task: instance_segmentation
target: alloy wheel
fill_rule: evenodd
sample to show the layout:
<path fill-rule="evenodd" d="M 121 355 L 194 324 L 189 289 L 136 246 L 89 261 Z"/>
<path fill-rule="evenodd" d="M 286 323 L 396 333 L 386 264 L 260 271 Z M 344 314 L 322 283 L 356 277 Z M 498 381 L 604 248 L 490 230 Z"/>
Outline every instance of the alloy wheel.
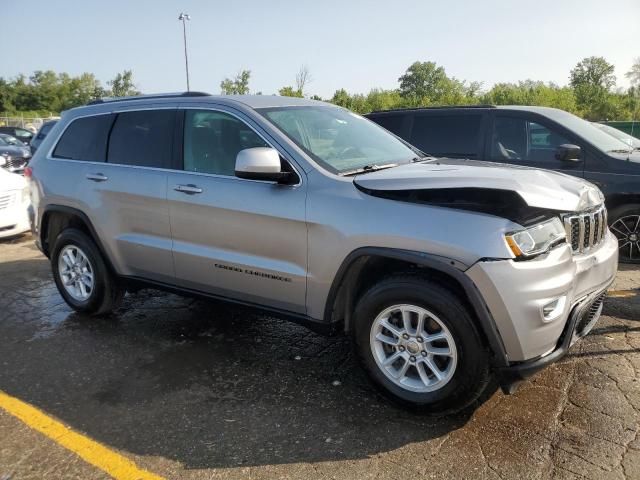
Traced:
<path fill-rule="evenodd" d="M 388 307 L 378 315 L 372 325 L 370 335 L 370 345 L 376 364 L 388 379 L 401 388 L 418 393 L 432 392 L 441 389 L 451 380 L 456 368 L 458 356 L 455 342 L 450 331 L 436 315 L 424 308 L 415 305 L 403 304 Z"/>
<path fill-rule="evenodd" d="M 618 218 L 610 227 L 611 230 L 618 239 L 619 245 L 619 251 L 621 259 L 636 262 L 640 261 L 640 215 L 637 214 L 633 215 L 629 215 Z"/>
<path fill-rule="evenodd" d="M 85 301 L 90 297 L 94 287 L 94 270 L 86 254 L 77 245 L 66 245 L 60 252 L 58 259 L 58 273 L 63 286 L 67 293 L 73 298 L 78 301 Z"/>

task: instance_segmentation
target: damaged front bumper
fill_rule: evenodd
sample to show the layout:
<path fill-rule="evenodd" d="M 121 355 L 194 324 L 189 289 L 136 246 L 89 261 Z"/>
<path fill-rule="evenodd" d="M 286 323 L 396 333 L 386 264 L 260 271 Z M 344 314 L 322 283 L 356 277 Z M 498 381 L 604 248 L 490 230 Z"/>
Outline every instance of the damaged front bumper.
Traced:
<path fill-rule="evenodd" d="M 510 393 L 518 382 L 561 358 L 575 341 L 589 332 L 599 317 L 606 290 L 614 280 L 618 262 L 618 247 L 616 238 L 607 229 L 605 241 L 589 253 L 573 254 L 569 245 L 562 245 L 535 259 L 524 261 L 505 260 L 483 261 L 476 263 L 466 272 L 481 293 L 494 320 L 503 343 L 508 360 L 508 366 L 501 366 L 498 371 L 503 389 Z"/>

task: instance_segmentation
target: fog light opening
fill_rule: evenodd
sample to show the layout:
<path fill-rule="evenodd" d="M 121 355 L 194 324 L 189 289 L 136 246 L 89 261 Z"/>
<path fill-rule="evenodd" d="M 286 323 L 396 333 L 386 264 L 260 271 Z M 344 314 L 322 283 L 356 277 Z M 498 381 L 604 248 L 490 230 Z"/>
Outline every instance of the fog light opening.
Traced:
<path fill-rule="evenodd" d="M 567 296 L 562 296 L 551 301 L 546 304 L 542 306 L 542 317 L 545 322 L 550 322 L 555 320 L 560 317 L 563 313 L 565 308 L 566 300 Z"/>

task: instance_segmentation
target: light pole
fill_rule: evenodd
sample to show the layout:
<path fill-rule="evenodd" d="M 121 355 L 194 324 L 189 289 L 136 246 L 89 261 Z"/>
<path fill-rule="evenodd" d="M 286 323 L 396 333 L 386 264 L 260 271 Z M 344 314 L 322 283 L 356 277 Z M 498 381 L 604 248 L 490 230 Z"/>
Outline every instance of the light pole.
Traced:
<path fill-rule="evenodd" d="M 189 75 L 188 58 L 187 51 L 186 28 L 186 21 L 190 20 L 190 15 L 185 13 L 180 13 L 178 19 L 182 21 L 183 25 L 184 52 L 185 58 L 186 81 L 187 83 L 187 91 L 190 91 L 189 79 Z"/>

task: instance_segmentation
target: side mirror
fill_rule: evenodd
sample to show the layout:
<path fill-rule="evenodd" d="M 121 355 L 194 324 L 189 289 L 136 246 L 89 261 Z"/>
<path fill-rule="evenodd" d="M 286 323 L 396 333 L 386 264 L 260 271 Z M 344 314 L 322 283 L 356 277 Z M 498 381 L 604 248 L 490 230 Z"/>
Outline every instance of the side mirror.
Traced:
<path fill-rule="evenodd" d="M 235 175 L 239 178 L 254 180 L 271 181 L 286 184 L 291 182 L 294 176 L 292 172 L 282 171 L 281 164 L 280 155 L 275 149 L 266 147 L 255 147 L 242 150 L 237 154 L 235 166 Z"/>
<path fill-rule="evenodd" d="M 563 144 L 558 146 L 555 153 L 555 159 L 562 161 L 567 161 L 576 162 L 580 161 L 581 148 L 579 146 L 571 144 Z"/>

